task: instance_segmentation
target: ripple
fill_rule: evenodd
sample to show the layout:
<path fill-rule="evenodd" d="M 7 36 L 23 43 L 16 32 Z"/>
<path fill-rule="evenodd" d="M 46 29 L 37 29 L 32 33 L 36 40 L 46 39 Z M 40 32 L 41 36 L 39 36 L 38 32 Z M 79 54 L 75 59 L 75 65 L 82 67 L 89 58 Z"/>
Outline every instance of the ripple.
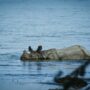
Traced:
<path fill-rule="evenodd" d="M 15 60 L 19 59 L 20 55 L 19 53 L 1 53 L 0 55 L 0 59 L 3 60 L 3 59 L 5 60 L 9 59 L 8 60 L 16 59 Z"/>
<path fill-rule="evenodd" d="M 8 67 L 10 66 L 21 67 L 21 65 L 14 65 L 10 64 L 12 65 L 8 64 L 0 64 L 0 67 L 4 66 L 5 68 L 5 66 Z"/>
<path fill-rule="evenodd" d="M 0 74 L 0 76 L 11 76 L 9 77 L 15 76 L 24 77 L 28 76 L 39 77 L 52 77 L 54 75 L 46 74 Z"/>

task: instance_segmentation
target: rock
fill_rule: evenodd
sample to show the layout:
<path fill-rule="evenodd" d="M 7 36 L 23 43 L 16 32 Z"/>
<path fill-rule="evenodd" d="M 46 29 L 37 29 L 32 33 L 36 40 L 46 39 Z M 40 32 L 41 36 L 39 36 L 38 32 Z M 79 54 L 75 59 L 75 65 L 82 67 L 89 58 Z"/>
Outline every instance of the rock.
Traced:
<path fill-rule="evenodd" d="M 33 48 L 31 53 L 29 49 L 29 53 L 28 51 L 24 51 L 20 58 L 22 60 L 77 60 L 86 59 L 90 59 L 90 52 L 89 52 L 83 47 L 79 45 L 73 45 L 73 46 L 62 49 L 56 49 L 42 50 L 40 48 L 40 52 L 39 49 L 35 51 L 34 52 Z M 39 45 L 38 47 L 40 47 Z"/>

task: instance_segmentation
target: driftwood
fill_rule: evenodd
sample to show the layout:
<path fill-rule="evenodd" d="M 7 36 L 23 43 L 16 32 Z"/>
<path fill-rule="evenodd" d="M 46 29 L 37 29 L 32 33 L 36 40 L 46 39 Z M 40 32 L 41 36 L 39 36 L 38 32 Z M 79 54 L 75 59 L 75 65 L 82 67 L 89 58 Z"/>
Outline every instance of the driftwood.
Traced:
<path fill-rule="evenodd" d="M 70 74 L 63 77 L 60 76 L 63 74 L 62 71 L 60 71 L 56 74 L 54 78 L 54 82 L 58 83 L 63 85 L 63 90 L 70 90 L 71 86 L 73 88 L 78 88 L 73 90 L 77 90 L 87 86 L 88 83 L 82 78 L 80 78 L 81 75 L 83 77 L 85 74 L 86 68 L 90 63 L 90 61 L 86 61 L 86 62 L 77 68 L 72 72 Z M 87 88 L 86 90 L 88 90 Z"/>
<path fill-rule="evenodd" d="M 42 46 L 38 46 L 37 50 L 35 52 L 31 47 L 31 46 L 28 47 L 28 51 L 24 50 L 23 53 L 20 58 L 22 60 L 37 60 L 35 61 L 40 60 L 75 60 L 88 59 L 89 61 L 90 57 L 90 52 L 89 52 L 83 47 L 79 45 L 73 45 L 73 46 L 62 49 L 56 49 L 42 50 Z"/>

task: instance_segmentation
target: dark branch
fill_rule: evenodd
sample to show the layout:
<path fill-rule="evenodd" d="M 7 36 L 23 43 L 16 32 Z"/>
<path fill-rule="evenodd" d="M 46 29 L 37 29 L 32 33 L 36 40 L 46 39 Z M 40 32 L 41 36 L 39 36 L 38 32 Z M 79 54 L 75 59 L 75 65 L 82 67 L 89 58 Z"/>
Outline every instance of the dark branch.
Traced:
<path fill-rule="evenodd" d="M 86 68 L 90 63 L 90 61 L 86 61 L 85 63 L 80 66 L 71 73 L 70 74 L 65 76 L 66 77 L 59 77 L 63 74 L 62 73 L 60 70 L 58 73 L 54 78 L 54 81 L 57 83 L 61 83 L 63 85 L 64 89 L 65 90 L 69 90 L 70 87 L 76 88 L 74 87 L 80 88 L 85 87 L 87 84 L 86 80 L 85 82 L 84 79 L 79 78 L 78 76 L 84 76 L 85 74 Z"/>
<path fill-rule="evenodd" d="M 73 71 L 70 75 L 71 76 L 78 76 L 76 77 L 80 76 L 84 76 L 85 74 L 86 67 L 90 64 L 90 61 L 86 61 L 85 63 Z"/>

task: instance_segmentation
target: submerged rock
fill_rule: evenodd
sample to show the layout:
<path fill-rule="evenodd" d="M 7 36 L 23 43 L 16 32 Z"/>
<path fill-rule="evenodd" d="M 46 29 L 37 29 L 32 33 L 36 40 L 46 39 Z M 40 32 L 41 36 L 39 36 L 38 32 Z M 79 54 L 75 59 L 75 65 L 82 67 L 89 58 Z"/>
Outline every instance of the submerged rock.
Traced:
<path fill-rule="evenodd" d="M 29 45 L 29 50 L 27 51 L 24 50 L 24 51 L 20 58 L 22 60 L 75 60 L 88 59 L 89 61 L 90 57 L 90 52 L 88 51 L 83 47 L 79 45 L 73 45 L 73 46 L 62 49 L 56 49 L 42 50 L 42 46 L 38 46 L 37 50 L 35 52 Z"/>

